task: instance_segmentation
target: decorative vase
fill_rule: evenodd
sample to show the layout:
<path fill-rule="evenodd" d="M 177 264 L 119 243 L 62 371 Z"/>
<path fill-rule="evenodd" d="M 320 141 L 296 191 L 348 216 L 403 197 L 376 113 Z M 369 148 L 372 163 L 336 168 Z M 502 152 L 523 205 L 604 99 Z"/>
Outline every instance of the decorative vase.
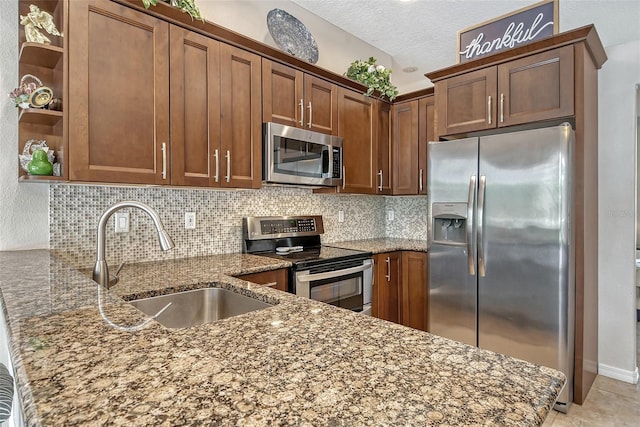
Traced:
<path fill-rule="evenodd" d="M 47 152 L 41 149 L 38 149 L 33 152 L 32 156 L 32 160 L 28 163 L 27 167 L 29 174 L 34 175 L 53 175 L 53 165 L 49 161 L 47 157 Z"/>

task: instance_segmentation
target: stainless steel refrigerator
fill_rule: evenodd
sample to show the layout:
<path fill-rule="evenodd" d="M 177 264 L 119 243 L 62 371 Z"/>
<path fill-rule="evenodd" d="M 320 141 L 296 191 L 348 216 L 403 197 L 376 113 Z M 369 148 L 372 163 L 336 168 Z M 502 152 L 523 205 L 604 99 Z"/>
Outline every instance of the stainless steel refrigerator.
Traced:
<path fill-rule="evenodd" d="M 555 408 L 564 411 L 573 396 L 574 282 L 572 188 L 572 160 L 574 133 L 569 124 L 552 127 L 486 136 L 428 143 L 429 233 L 429 329 L 431 333 L 560 370 L 565 373 L 568 381 Z"/>

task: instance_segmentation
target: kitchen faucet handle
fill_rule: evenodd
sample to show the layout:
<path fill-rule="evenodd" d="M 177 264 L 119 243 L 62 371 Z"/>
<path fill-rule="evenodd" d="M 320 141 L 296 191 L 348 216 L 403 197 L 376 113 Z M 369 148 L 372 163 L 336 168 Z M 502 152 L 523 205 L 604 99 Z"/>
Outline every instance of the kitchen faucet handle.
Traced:
<path fill-rule="evenodd" d="M 119 274 L 125 264 L 125 262 L 121 262 L 116 271 L 114 275 L 109 277 L 109 288 L 117 284 L 119 280 Z"/>

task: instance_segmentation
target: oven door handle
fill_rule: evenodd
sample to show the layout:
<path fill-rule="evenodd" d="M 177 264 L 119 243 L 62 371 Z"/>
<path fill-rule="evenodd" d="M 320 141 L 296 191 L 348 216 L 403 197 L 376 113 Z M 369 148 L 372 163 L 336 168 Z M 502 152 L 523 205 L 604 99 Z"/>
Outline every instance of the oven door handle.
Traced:
<path fill-rule="evenodd" d="M 345 269 L 313 274 L 305 274 L 296 276 L 296 280 L 302 282 L 309 282 L 314 281 L 334 278 L 350 274 L 361 272 L 370 269 L 372 264 L 370 263 L 363 264 L 365 265 Z"/>

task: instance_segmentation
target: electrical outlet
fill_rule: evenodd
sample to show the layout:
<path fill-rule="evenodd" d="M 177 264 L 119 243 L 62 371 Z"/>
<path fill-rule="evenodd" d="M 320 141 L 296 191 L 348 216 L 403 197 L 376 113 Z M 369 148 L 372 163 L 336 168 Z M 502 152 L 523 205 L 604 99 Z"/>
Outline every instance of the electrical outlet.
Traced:
<path fill-rule="evenodd" d="M 393 221 L 395 217 L 394 212 L 393 210 L 389 210 L 388 212 L 387 210 L 387 217 L 388 221 Z"/>
<path fill-rule="evenodd" d="M 195 229 L 196 227 L 196 213 L 194 212 L 185 212 L 185 229 Z"/>
<path fill-rule="evenodd" d="M 115 215 L 115 231 L 116 233 L 120 233 L 129 232 L 129 212 L 116 212 Z"/>
<path fill-rule="evenodd" d="M 345 220 L 344 215 L 344 211 L 340 210 L 338 212 L 338 222 L 342 223 Z"/>

